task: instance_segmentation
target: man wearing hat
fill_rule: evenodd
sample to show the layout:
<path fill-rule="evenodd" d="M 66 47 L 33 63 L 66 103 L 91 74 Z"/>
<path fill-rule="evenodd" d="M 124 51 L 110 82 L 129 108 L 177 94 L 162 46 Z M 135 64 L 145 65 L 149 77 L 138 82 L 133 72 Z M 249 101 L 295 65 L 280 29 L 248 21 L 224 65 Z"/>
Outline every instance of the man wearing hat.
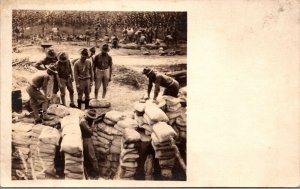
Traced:
<path fill-rule="evenodd" d="M 53 50 L 52 48 L 48 50 L 46 54 L 46 57 L 42 60 L 39 62 L 35 64 L 35 67 L 40 70 L 46 70 L 47 68 L 47 66 L 53 65 L 55 64 L 57 60 L 56 53 L 54 50 L 54 48 Z"/>
<path fill-rule="evenodd" d="M 66 52 L 60 52 L 57 57 L 58 57 L 58 60 L 56 64 L 59 80 L 60 86 L 61 100 L 63 105 L 66 106 L 65 96 L 66 92 L 66 88 L 68 89 L 70 98 L 70 107 L 76 107 L 74 103 L 74 91 L 72 83 L 74 80 L 70 61 Z"/>
<path fill-rule="evenodd" d="M 30 97 L 30 104 L 33 110 L 34 120 L 35 118 L 35 123 L 40 123 L 44 120 L 50 120 L 50 118 L 47 114 L 46 112 L 49 104 L 49 99 L 47 98 L 47 94 L 49 94 L 48 87 L 48 85 L 51 79 L 51 77 L 55 77 L 57 73 L 56 68 L 55 66 L 49 66 L 47 69 L 46 73 L 39 74 L 34 77 L 30 85 L 26 90 Z M 39 110 L 42 106 L 42 119 L 39 115 Z M 41 91 L 42 89 L 43 93 Z"/>
<path fill-rule="evenodd" d="M 152 89 L 153 83 L 155 83 L 155 87 L 153 101 L 156 102 L 157 97 L 159 93 L 160 89 L 161 86 L 165 88 L 163 95 L 167 95 L 171 96 L 176 97 L 178 96 L 179 88 L 179 83 L 174 79 L 173 78 L 160 73 L 157 73 L 151 69 L 146 67 L 145 69 L 144 67 L 143 74 L 144 74 L 148 77 L 149 81 L 147 93 L 148 95 L 147 99 L 151 98 L 150 97 L 150 94 Z"/>
<path fill-rule="evenodd" d="M 87 168 L 88 172 L 91 172 L 93 177 L 97 178 L 98 176 L 99 171 L 98 162 L 96 157 L 94 148 L 92 140 L 93 130 L 95 129 L 94 125 L 95 120 L 97 117 L 96 110 L 92 109 L 90 109 L 85 111 L 85 115 L 84 116 L 80 121 L 80 127 L 82 135 L 83 143 L 84 162 L 84 166 Z"/>
<path fill-rule="evenodd" d="M 90 90 L 94 76 L 93 75 L 93 71 L 91 63 L 92 62 L 86 59 L 89 57 L 88 49 L 85 48 L 81 50 L 81 58 L 76 61 L 74 65 L 74 74 L 75 80 L 78 96 L 78 101 L 77 99 L 78 104 L 78 108 L 81 109 L 81 105 L 83 101 L 82 99 L 83 97 L 83 93 L 85 96 L 85 109 L 87 109 L 89 105 L 90 95 L 89 97 Z"/>
<path fill-rule="evenodd" d="M 109 50 L 109 48 L 108 44 L 103 44 L 101 50 L 102 52 L 95 56 L 93 63 L 93 70 L 95 74 L 95 98 L 98 99 L 98 93 L 101 86 L 102 83 L 103 85 L 103 89 L 102 98 L 104 99 L 106 95 L 108 82 L 111 81 L 112 69 L 112 57 L 108 54 Z"/>

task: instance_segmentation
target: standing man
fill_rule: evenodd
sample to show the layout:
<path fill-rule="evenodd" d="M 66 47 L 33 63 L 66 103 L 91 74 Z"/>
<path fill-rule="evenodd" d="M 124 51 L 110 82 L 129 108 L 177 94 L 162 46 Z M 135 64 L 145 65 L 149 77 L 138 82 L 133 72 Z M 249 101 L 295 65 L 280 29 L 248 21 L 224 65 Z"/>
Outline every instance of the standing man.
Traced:
<path fill-rule="evenodd" d="M 49 94 L 48 87 L 49 84 L 52 76 L 53 77 L 55 78 L 55 76 L 57 73 L 55 66 L 50 66 L 49 68 L 48 66 L 46 73 L 40 74 L 34 77 L 30 85 L 26 90 L 29 95 L 30 99 L 30 104 L 33 110 L 34 120 L 35 118 L 35 124 L 40 123 L 44 120 L 50 120 L 50 118 L 47 114 L 46 112 L 49 105 L 49 100 L 47 96 Z M 39 110 L 42 106 L 42 119 L 39 115 Z M 42 89 L 43 93 L 40 91 Z"/>
<path fill-rule="evenodd" d="M 74 108 L 76 107 L 74 103 L 74 91 L 72 83 L 73 83 L 74 79 L 73 75 L 70 61 L 67 54 L 64 52 L 60 52 L 58 55 L 58 61 L 56 64 L 59 80 L 60 86 L 61 100 L 63 105 L 66 106 L 65 96 L 66 92 L 66 88 L 68 89 L 70 98 L 70 107 Z"/>
<path fill-rule="evenodd" d="M 93 71 L 91 63 L 92 62 L 86 59 L 89 57 L 88 49 L 85 48 L 81 50 L 81 58 L 76 61 L 74 67 L 74 74 L 75 80 L 78 96 L 78 101 L 77 99 L 78 104 L 78 108 L 81 109 L 81 105 L 83 101 L 82 98 L 84 93 L 85 97 L 85 109 L 88 109 L 89 102 L 90 98 L 89 93 L 90 95 L 90 89 L 92 86 L 92 82 L 94 77 L 93 75 Z"/>
<path fill-rule="evenodd" d="M 46 70 L 47 68 L 47 66 L 53 65 L 57 62 L 56 51 L 55 53 L 54 49 L 50 48 L 47 52 L 46 55 L 46 57 L 42 60 L 35 64 L 35 67 L 40 70 Z"/>
<path fill-rule="evenodd" d="M 80 127 L 82 135 L 83 141 L 84 164 L 84 166 L 87 168 L 88 172 L 91 172 L 93 177 L 97 180 L 99 172 L 98 162 L 95 154 L 95 150 L 93 145 L 92 138 L 93 132 L 95 128 L 95 123 L 94 125 L 95 120 L 97 117 L 96 110 L 93 109 L 87 110 L 86 109 L 84 117 L 80 120 Z"/>
<path fill-rule="evenodd" d="M 87 44 L 87 46 L 90 46 L 90 42 L 91 34 L 90 28 L 89 26 L 85 33 L 86 40 Z"/>
<path fill-rule="evenodd" d="M 144 74 L 148 77 L 149 81 L 147 93 L 148 95 L 147 99 L 151 98 L 150 97 L 150 95 L 152 88 L 154 82 L 155 84 L 155 88 L 154 93 L 153 102 L 157 102 L 156 100 L 159 93 L 160 89 L 161 86 L 165 88 L 163 95 L 167 95 L 171 96 L 176 97 L 178 96 L 179 88 L 179 83 L 174 79 L 170 77 L 163 74 L 157 73 L 155 72 L 151 69 L 146 67 L 145 69 L 144 67 L 143 74 Z"/>
<path fill-rule="evenodd" d="M 98 99 L 98 93 L 101 86 L 102 83 L 103 85 L 103 89 L 102 98 L 104 99 L 106 95 L 108 83 L 111 81 L 112 69 L 112 57 L 108 54 L 109 50 L 109 48 L 108 44 L 103 44 L 101 50 L 102 52 L 95 56 L 93 63 L 93 70 L 95 74 L 95 98 Z"/>

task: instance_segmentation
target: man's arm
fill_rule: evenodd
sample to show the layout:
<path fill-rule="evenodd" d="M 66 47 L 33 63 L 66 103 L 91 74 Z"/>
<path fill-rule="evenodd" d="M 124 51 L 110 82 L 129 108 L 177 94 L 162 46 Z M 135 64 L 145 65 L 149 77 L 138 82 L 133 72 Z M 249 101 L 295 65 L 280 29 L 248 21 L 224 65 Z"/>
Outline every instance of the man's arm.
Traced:
<path fill-rule="evenodd" d="M 78 64 L 76 60 L 74 67 L 74 72 L 75 84 L 78 85 L 79 84 L 78 71 Z"/>
<path fill-rule="evenodd" d="M 83 132 L 88 134 L 88 135 L 92 136 L 93 132 L 92 128 L 90 128 L 87 122 L 88 121 L 81 121 L 80 124 L 80 126 Z"/>
<path fill-rule="evenodd" d="M 90 67 L 89 65 L 90 71 L 89 69 L 91 77 L 90 79 L 91 81 L 91 85 L 94 79 L 94 72 L 90 61 L 89 60 Z"/>
<path fill-rule="evenodd" d="M 43 91 L 45 96 L 46 96 L 48 91 L 47 92 L 48 84 L 49 79 L 50 81 L 50 76 L 46 76 L 42 79 L 44 79 L 43 82 L 42 87 L 42 91 Z"/>
<path fill-rule="evenodd" d="M 152 89 L 153 83 L 152 85 L 152 81 L 153 80 L 149 79 L 148 90 L 147 89 L 148 98 L 150 98 L 150 94 Z"/>
<path fill-rule="evenodd" d="M 162 78 L 160 75 L 157 75 L 155 82 L 154 96 L 153 100 L 157 100 L 156 99 L 158 95 L 160 90 L 160 86 Z"/>
<path fill-rule="evenodd" d="M 109 60 L 110 69 L 109 72 L 110 70 L 109 81 L 111 81 L 112 71 L 112 66 L 113 64 L 111 56 Z"/>

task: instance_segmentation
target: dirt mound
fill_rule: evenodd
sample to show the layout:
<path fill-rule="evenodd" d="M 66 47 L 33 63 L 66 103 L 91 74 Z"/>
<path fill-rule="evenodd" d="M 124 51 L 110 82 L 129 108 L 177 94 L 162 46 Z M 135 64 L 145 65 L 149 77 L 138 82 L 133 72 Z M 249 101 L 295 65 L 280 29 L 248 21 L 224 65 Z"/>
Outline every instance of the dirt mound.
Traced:
<path fill-rule="evenodd" d="M 140 89 L 143 88 L 144 84 L 148 83 L 147 82 L 147 78 L 143 74 L 136 71 L 128 68 L 124 66 L 116 65 L 115 65 L 113 69 L 113 81 L 122 85 L 127 85 L 135 87 L 136 89 Z"/>

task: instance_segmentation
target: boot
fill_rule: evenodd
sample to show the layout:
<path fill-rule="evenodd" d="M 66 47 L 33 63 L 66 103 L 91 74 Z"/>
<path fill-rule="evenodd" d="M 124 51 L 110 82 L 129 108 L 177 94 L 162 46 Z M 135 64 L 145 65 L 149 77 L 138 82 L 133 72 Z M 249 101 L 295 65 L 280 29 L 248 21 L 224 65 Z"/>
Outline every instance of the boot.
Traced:
<path fill-rule="evenodd" d="M 85 109 L 89 109 L 89 100 L 86 99 L 85 102 Z"/>
<path fill-rule="evenodd" d="M 62 105 L 66 106 L 65 96 L 60 95 L 62 96 L 61 97 Z"/>
<path fill-rule="evenodd" d="M 81 109 L 81 106 L 82 100 L 77 99 L 79 100 L 77 100 L 78 105 L 78 109 L 82 110 Z"/>
<path fill-rule="evenodd" d="M 74 95 L 72 94 L 70 94 L 70 99 L 71 103 L 70 101 L 70 107 L 75 108 L 77 108 L 74 103 Z"/>

